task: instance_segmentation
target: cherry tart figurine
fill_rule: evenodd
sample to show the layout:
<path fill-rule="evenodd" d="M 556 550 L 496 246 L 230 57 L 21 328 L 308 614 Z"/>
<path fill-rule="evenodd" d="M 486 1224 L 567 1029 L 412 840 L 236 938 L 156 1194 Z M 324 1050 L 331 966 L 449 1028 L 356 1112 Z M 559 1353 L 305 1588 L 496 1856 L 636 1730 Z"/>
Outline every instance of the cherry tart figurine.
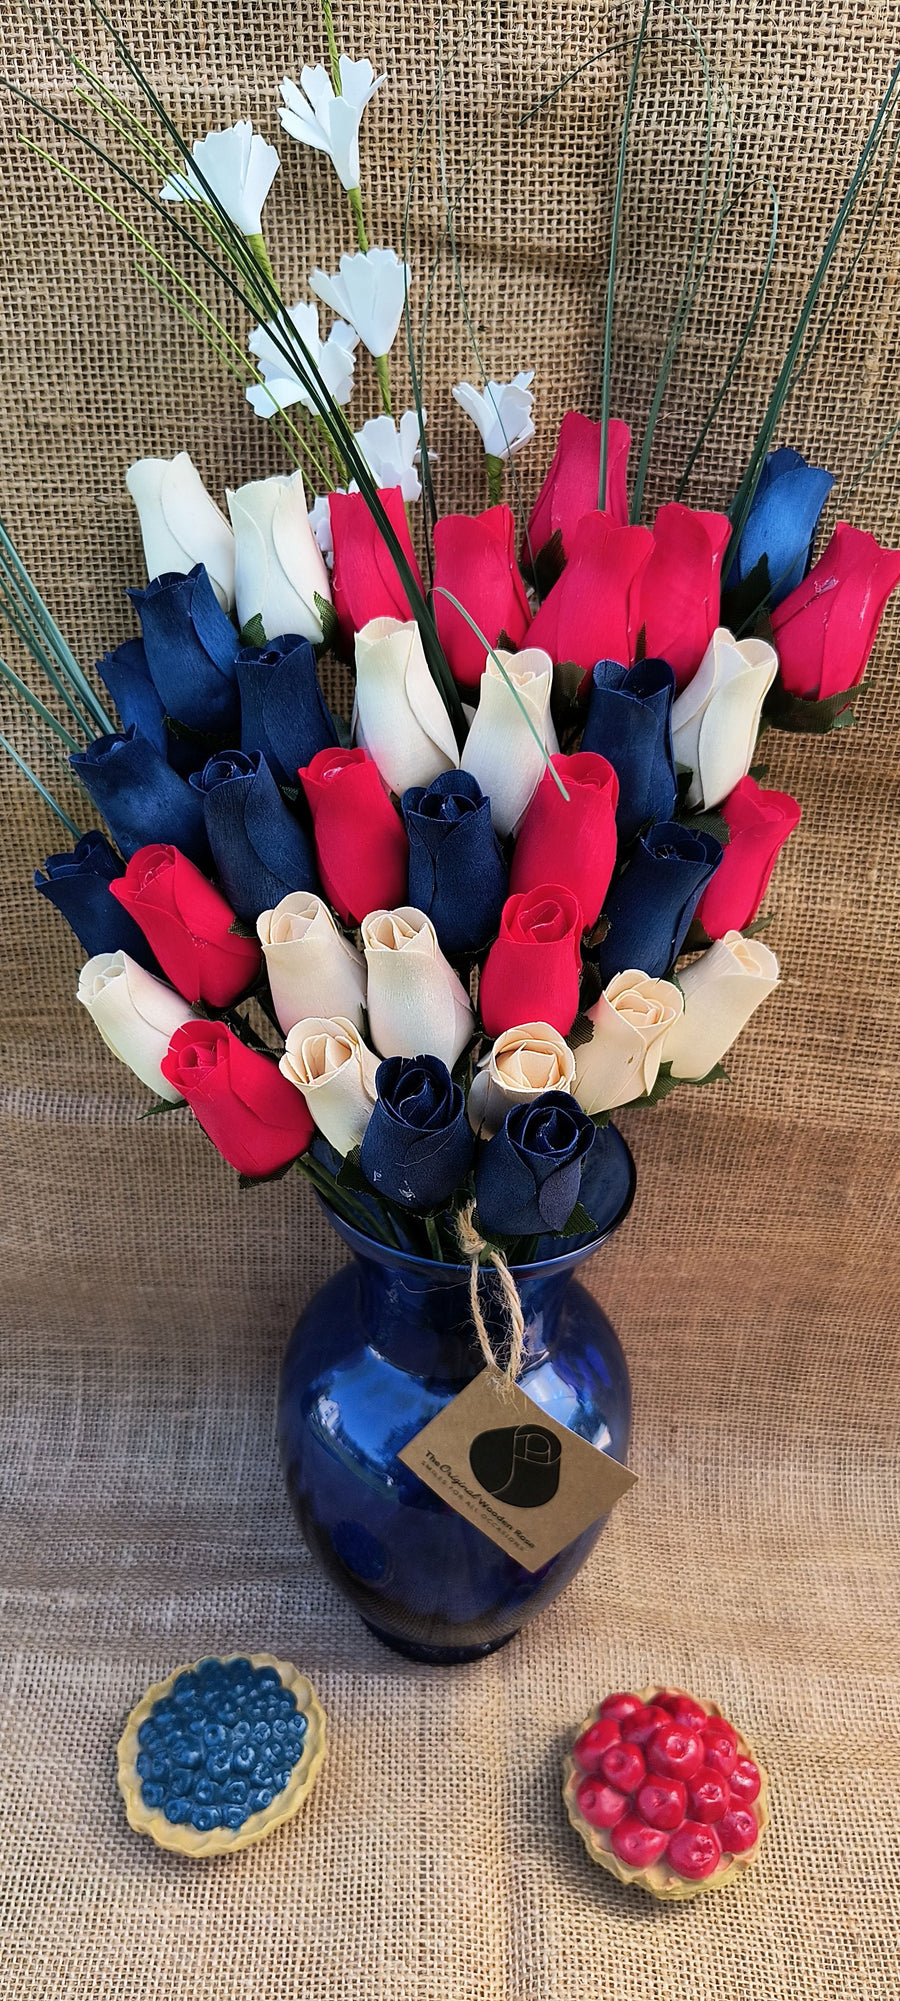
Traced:
<path fill-rule="evenodd" d="M 310 1682 L 291 1665 L 264 1653 L 208 1659 L 175 1670 L 165 1681 L 152 1685 L 129 1717 L 118 1747 L 118 1780 L 130 1825 L 164 1848 L 195 1858 L 235 1852 L 261 1839 L 298 1812 L 312 1788 L 325 1755 L 325 1718 Z"/>
<path fill-rule="evenodd" d="M 592 1858 L 626 1884 L 638 1884 L 660 1900 L 679 1901 L 732 1882 L 755 1861 L 769 1817 L 767 1777 L 743 1737 L 712 1702 L 700 1700 L 680 1690 L 653 1686 L 636 1693 L 616 1693 L 605 1698 L 584 1722 L 565 1764 L 564 1798 L 570 1820 L 581 1836 Z"/>

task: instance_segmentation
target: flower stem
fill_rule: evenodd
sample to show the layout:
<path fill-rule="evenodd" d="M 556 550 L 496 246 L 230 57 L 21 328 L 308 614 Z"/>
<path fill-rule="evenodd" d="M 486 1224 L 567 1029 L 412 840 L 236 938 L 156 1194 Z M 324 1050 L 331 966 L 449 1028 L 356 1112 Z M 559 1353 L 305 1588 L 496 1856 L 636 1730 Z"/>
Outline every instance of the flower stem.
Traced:
<path fill-rule="evenodd" d="M 383 411 L 392 418 L 392 409 L 388 355 L 376 356 L 376 370 L 380 389 Z"/>
<path fill-rule="evenodd" d="M 486 460 L 489 506 L 499 505 L 501 499 L 503 472 L 503 461 L 500 457 L 487 452 Z"/>
<path fill-rule="evenodd" d="M 331 0 L 321 0 L 322 11 L 324 22 L 334 89 L 337 95 L 341 94 L 339 58 L 334 26 L 333 14 Z"/>
<path fill-rule="evenodd" d="M 358 187 L 347 190 L 347 198 L 354 221 L 359 249 L 365 255 L 369 249 L 369 241 L 366 229 L 360 191 Z M 383 410 L 388 416 L 392 416 L 392 406 L 390 388 L 388 356 L 384 355 L 375 358 Z M 327 8 L 326 23 L 330 14 L 327 0 L 323 0 L 323 11 Z"/>
<path fill-rule="evenodd" d="M 354 221 L 359 249 L 364 255 L 369 249 L 369 242 L 364 219 L 360 189 L 356 187 L 347 190 L 347 198 Z"/>
<path fill-rule="evenodd" d="M 246 236 L 246 241 L 261 272 L 271 286 L 275 286 L 275 277 L 262 233 Z M 262 320 L 266 320 L 268 309 L 265 299 L 261 298 L 256 304 Z"/>

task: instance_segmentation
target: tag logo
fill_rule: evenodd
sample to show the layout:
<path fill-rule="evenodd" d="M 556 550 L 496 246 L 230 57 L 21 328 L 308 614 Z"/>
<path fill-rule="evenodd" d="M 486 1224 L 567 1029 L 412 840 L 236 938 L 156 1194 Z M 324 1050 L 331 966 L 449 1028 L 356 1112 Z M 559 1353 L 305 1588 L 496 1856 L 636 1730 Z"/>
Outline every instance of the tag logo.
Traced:
<path fill-rule="evenodd" d="M 486 1492 L 512 1506 L 520 1508 L 543 1507 L 555 1498 L 559 1485 L 562 1445 L 557 1437 L 541 1425 L 526 1423 L 511 1427 L 502 1427 L 481 1432 L 473 1441 L 469 1451 L 469 1463 L 472 1473 Z"/>

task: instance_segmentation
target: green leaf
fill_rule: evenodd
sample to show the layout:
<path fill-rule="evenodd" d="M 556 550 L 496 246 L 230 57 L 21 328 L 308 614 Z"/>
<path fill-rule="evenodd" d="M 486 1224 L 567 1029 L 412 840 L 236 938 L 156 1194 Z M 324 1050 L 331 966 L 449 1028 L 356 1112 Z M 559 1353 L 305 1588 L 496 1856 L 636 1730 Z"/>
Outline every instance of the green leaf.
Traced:
<path fill-rule="evenodd" d="M 536 554 L 533 563 L 533 580 L 539 597 L 542 601 L 549 593 L 562 574 L 566 563 L 561 530 L 557 528 L 549 539 Z"/>
<path fill-rule="evenodd" d="M 771 586 L 768 558 L 764 552 L 751 571 L 733 587 L 723 590 L 721 604 L 721 623 L 737 636 L 745 630 L 754 630 L 758 614 L 769 606 Z"/>
<path fill-rule="evenodd" d="M 850 705 L 856 693 L 853 689 L 834 694 L 821 701 L 802 699 L 789 693 L 777 680 L 765 699 L 762 724 L 794 733 L 822 734 L 853 725 L 857 719 Z"/>
<path fill-rule="evenodd" d="M 646 659 L 646 626 L 644 623 L 639 630 L 635 645 L 635 664 Z"/>
<path fill-rule="evenodd" d="M 557 1234 L 564 1238 L 594 1233 L 598 1227 L 594 1221 L 579 1200 L 572 1211 L 565 1225 Z"/>
<path fill-rule="evenodd" d="M 169 735 L 177 739 L 209 747 L 211 751 L 229 746 L 229 737 L 227 733 L 209 734 L 198 730 L 167 714 L 164 718 L 164 726 Z"/>
<path fill-rule="evenodd" d="M 173 1112 L 188 1110 L 187 1101 L 183 1098 L 173 1102 L 165 1099 L 161 1099 L 139 1115 L 141 1120 Z"/>
<path fill-rule="evenodd" d="M 671 1076 L 671 1063 L 662 1063 L 652 1090 L 646 1097 L 634 1101 L 635 1105 L 655 1105 L 667 1097 L 672 1090 L 682 1085 L 692 1085 L 700 1087 L 720 1081 L 730 1081 L 728 1074 L 721 1064 L 716 1064 L 706 1076 L 700 1079 L 689 1079 Z"/>
<path fill-rule="evenodd" d="M 238 1185 L 241 1190 L 257 1187 L 267 1183 L 281 1181 L 296 1163 L 292 1160 L 268 1174 L 257 1176 L 250 1176 L 243 1174 L 238 1175 Z"/>
<path fill-rule="evenodd" d="M 684 814 L 679 822 L 692 833 L 707 833 L 725 846 L 729 844 L 731 837 L 730 829 L 727 822 L 722 815 L 713 811 Z"/>
<path fill-rule="evenodd" d="M 314 597 L 315 608 L 323 629 L 323 645 L 326 650 L 331 650 L 338 639 L 339 627 L 338 618 L 332 603 L 316 591 Z"/>
<path fill-rule="evenodd" d="M 234 935 L 246 939 L 257 939 L 258 934 L 255 925 L 250 925 L 236 915 L 229 927 L 229 935 Z"/>
<path fill-rule="evenodd" d="M 757 764 L 751 766 L 748 774 L 755 782 L 761 786 L 768 775 L 770 768 L 769 764 Z"/>
<path fill-rule="evenodd" d="M 261 615 L 258 611 L 241 627 L 239 636 L 241 648 L 264 648 L 267 644 L 267 637 Z"/>
<path fill-rule="evenodd" d="M 574 1051 L 591 1041 L 593 1033 L 593 1025 L 587 1013 L 579 1011 L 566 1038 L 569 1047 Z"/>
<path fill-rule="evenodd" d="M 336 1178 L 338 1187 L 354 1192 L 372 1194 L 372 1187 L 359 1166 L 360 1149 L 358 1145 L 351 1149 L 343 1159 Z"/>
<path fill-rule="evenodd" d="M 761 912 L 744 930 L 744 938 L 751 938 L 762 934 L 772 922 L 775 912 L 771 911 L 766 913 Z"/>

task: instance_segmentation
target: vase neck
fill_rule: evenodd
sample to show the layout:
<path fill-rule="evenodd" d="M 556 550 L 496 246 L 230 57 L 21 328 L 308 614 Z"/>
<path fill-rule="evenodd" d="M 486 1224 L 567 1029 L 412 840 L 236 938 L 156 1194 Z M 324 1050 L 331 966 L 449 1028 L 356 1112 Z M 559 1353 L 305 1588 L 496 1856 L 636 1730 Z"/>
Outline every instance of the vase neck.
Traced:
<path fill-rule="evenodd" d="M 462 1386 L 480 1372 L 485 1363 L 472 1321 L 469 1277 L 456 1268 L 396 1266 L 356 1254 L 361 1310 L 370 1346 L 398 1367 L 418 1377 Z M 572 1274 L 568 1271 L 524 1277 L 518 1284 L 525 1325 L 524 1344 L 524 1371 L 544 1359 L 552 1342 L 562 1300 Z M 502 1358 L 508 1348 L 509 1324 L 496 1275 L 482 1269 L 479 1274 L 479 1303 L 493 1351 Z"/>

